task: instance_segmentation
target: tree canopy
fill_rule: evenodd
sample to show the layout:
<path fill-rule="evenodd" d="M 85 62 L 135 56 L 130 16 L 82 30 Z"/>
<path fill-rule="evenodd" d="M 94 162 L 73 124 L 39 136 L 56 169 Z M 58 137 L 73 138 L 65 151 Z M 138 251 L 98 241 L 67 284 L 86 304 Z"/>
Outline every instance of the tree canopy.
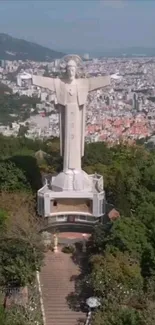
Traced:
<path fill-rule="evenodd" d="M 103 175 L 107 201 L 120 211 L 120 219 L 114 222 L 110 221 L 95 227 L 87 246 L 87 255 L 89 263 L 88 273 L 85 280 L 91 292 L 99 297 L 102 303 L 100 309 L 93 314 L 92 325 L 153 325 L 155 318 L 155 199 L 155 151 L 140 145 L 129 146 L 124 144 L 110 147 L 103 143 L 92 143 L 86 145 L 83 161 L 83 169 L 90 174 L 96 172 Z M 39 240 L 38 221 L 35 209 L 35 197 L 37 189 L 41 187 L 43 174 L 60 172 L 62 165 L 62 159 L 59 153 L 59 139 L 53 138 L 43 141 L 26 139 L 22 134 L 18 138 L 0 136 L 0 149 L 1 153 L 0 168 L 0 234 L 3 239 L 0 244 L 0 279 L 1 285 L 14 282 L 24 285 L 32 281 L 35 272 L 40 266 L 42 262 L 42 249 L 38 246 Z"/>
<path fill-rule="evenodd" d="M 20 96 L 17 94 L 2 94 L 0 97 L 0 122 L 4 125 L 11 125 L 11 123 L 17 121 L 17 120 L 21 122 L 30 117 L 31 109 L 35 109 L 37 103 L 40 103 L 40 99 L 36 97 L 30 97 L 23 95 L 24 96 Z"/>

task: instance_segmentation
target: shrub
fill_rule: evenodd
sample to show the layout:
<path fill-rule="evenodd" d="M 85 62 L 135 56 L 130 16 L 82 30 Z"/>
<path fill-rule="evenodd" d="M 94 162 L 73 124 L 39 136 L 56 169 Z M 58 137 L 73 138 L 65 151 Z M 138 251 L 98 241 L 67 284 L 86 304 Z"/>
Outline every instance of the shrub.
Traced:
<path fill-rule="evenodd" d="M 62 249 L 62 251 L 63 253 L 72 254 L 75 252 L 75 247 L 72 245 L 66 245 L 68 246 L 64 246 Z"/>

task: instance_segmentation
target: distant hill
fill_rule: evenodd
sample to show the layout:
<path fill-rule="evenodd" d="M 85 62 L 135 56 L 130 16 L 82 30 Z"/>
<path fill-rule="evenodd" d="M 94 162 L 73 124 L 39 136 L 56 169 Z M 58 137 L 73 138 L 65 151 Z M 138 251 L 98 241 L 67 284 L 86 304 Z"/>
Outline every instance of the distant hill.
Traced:
<path fill-rule="evenodd" d="M 76 50 L 65 48 L 61 50 L 65 53 L 72 53 L 76 52 L 79 55 L 83 57 L 83 54 L 88 52 L 90 56 L 90 58 L 96 58 L 109 57 L 113 58 L 116 57 L 121 58 L 143 57 L 155 57 L 155 47 L 142 47 L 138 46 L 136 47 L 131 47 L 125 48 L 127 47 L 117 48 L 113 48 L 109 49 L 105 47 L 103 50 L 99 50 L 95 47 L 89 52 L 89 50 L 87 48 L 83 49 L 79 49 L 75 51 Z"/>
<path fill-rule="evenodd" d="M 15 38 L 3 33 L 0 33 L 0 59 L 7 60 L 21 60 L 26 61 L 24 60 L 41 61 L 49 61 L 63 57 L 64 54 L 34 43 L 21 39 Z"/>
<path fill-rule="evenodd" d="M 146 57 L 155 57 L 155 48 L 135 47 L 131 47 L 127 48 L 121 48 L 115 49 L 103 50 L 103 52 L 99 53 L 98 52 L 98 56 L 100 56 L 105 57 L 103 56 L 112 57 Z"/>

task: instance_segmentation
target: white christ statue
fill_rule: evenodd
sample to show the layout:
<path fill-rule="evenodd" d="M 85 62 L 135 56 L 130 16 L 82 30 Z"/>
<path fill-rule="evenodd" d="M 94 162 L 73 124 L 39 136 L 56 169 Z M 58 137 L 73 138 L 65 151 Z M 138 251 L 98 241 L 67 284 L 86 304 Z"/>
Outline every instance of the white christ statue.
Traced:
<path fill-rule="evenodd" d="M 79 60 L 81 60 L 77 55 L 73 55 L 71 56 L 67 56 L 64 58 L 66 61 L 66 73 L 64 78 L 53 78 L 34 75 L 32 77 L 32 81 L 33 85 L 34 85 L 48 89 L 56 93 L 57 101 L 59 109 L 60 127 L 60 153 L 63 157 L 63 171 L 65 172 L 69 170 L 81 170 L 81 159 L 84 154 L 85 130 L 85 106 L 87 99 L 88 93 L 94 90 L 102 88 L 110 84 L 110 76 L 103 76 L 87 78 L 76 78 L 76 76 Z"/>

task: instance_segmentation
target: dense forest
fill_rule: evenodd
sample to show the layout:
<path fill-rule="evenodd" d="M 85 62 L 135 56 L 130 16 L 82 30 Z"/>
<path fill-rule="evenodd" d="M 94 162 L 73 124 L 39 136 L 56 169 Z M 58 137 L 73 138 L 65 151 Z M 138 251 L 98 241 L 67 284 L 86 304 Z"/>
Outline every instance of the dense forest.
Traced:
<path fill-rule="evenodd" d="M 11 95 L 5 94 L 1 94 L 0 99 L 0 124 L 5 125 L 9 125 L 13 122 L 20 122 L 24 121 L 28 118 L 29 118 L 32 113 L 31 114 L 31 109 L 34 109 L 33 113 L 37 113 L 36 107 L 36 103 L 40 103 L 40 99 L 36 97 L 30 97 L 23 95 L 24 96 L 20 96 L 17 94 L 9 94 Z"/>
<path fill-rule="evenodd" d="M 113 147 L 109 147 L 103 143 L 86 144 L 85 153 L 82 164 L 85 171 L 89 173 L 97 172 L 103 175 L 107 201 L 112 204 L 119 210 L 121 217 L 116 221 L 96 226 L 87 246 L 88 269 L 79 289 L 79 295 L 83 291 L 96 296 L 101 300 L 101 306 L 93 315 L 92 325 L 154 325 L 155 321 L 155 198 L 155 150 L 147 149 L 140 145 L 129 146 L 122 144 Z M 0 250 L 0 288 L 32 286 L 35 280 L 35 272 L 40 269 L 43 260 L 44 250 L 41 244 L 39 230 L 41 226 L 41 222 L 36 213 L 36 191 L 41 186 L 42 174 L 53 173 L 62 170 L 62 160 L 59 154 L 59 139 L 49 139 L 44 142 L 30 140 L 23 137 L 5 137 L 0 135 L 0 150 L 1 154 L 0 167 L 0 231 L 1 235 Z M 11 325 L 32 325 L 36 320 L 36 314 L 30 319 L 25 311 L 18 310 L 18 317 L 14 310 L 10 309 L 6 312 L 2 309 L 0 313 L 0 324 Z M 41 149 L 42 155 L 38 154 Z"/>

